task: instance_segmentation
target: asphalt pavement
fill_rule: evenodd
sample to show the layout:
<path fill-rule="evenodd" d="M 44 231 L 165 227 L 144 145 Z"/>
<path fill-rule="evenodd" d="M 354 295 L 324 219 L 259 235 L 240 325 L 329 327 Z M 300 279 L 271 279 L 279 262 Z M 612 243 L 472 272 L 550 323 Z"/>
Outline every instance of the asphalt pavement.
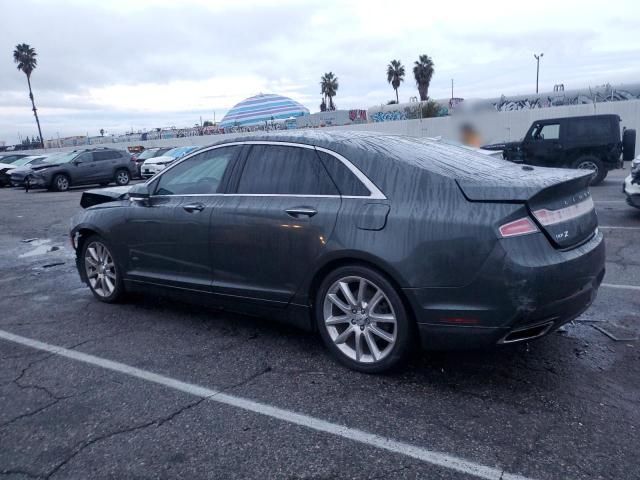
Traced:
<path fill-rule="evenodd" d="M 365 375 L 347 370 L 331 359 L 316 336 L 263 319 L 243 317 L 148 296 L 137 296 L 115 306 L 96 301 L 77 274 L 68 237 L 69 219 L 78 208 L 82 189 L 61 193 L 0 188 L 0 479 L 247 478 L 273 479 L 396 478 L 449 479 L 640 479 L 640 211 L 626 205 L 620 186 L 628 170 L 612 172 L 602 185 L 591 188 L 607 246 L 607 274 L 594 305 L 564 331 L 530 343 L 479 352 L 417 353 L 403 370 L 389 375 Z"/>

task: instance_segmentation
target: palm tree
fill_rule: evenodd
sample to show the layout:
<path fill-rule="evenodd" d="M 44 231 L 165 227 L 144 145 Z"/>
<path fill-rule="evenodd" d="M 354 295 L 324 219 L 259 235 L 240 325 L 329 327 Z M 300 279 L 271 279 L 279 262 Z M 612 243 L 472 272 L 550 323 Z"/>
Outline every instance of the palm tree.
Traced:
<path fill-rule="evenodd" d="M 387 67 L 387 81 L 391 84 L 395 91 L 396 95 L 396 103 L 399 103 L 398 90 L 401 82 L 404 81 L 405 71 L 404 67 L 399 60 L 392 60 Z"/>
<path fill-rule="evenodd" d="M 99 132 L 101 136 L 104 136 L 105 131 L 102 127 Z"/>
<path fill-rule="evenodd" d="M 44 148 L 43 138 L 35 104 L 30 81 L 30 77 L 37 64 L 37 60 L 36 58 L 37 54 L 34 49 L 27 44 L 22 44 L 16 45 L 13 55 L 14 62 L 17 64 L 17 69 L 23 72 L 27 78 L 29 90 L 29 96 L 32 104 L 32 108 L 37 124 L 41 147 Z"/>
<path fill-rule="evenodd" d="M 321 91 L 324 99 L 329 98 L 328 110 L 335 110 L 336 108 L 333 102 L 333 98 L 337 93 L 339 87 L 338 78 L 331 71 L 322 75 L 320 84 L 321 86 Z"/>
<path fill-rule="evenodd" d="M 419 60 L 415 62 L 413 70 L 421 101 L 424 101 L 428 99 L 428 90 L 434 71 L 434 64 L 431 58 L 427 54 L 419 56 Z"/>

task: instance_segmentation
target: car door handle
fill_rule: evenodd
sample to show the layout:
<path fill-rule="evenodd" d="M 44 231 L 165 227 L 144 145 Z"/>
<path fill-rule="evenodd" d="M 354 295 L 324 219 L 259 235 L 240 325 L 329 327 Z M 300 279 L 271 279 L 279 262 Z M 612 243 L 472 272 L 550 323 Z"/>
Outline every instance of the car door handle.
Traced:
<path fill-rule="evenodd" d="M 188 204 L 183 206 L 183 209 L 188 212 L 191 213 L 196 212 L 194 211 L 201 212 L 205 208 L 203 204 L 198 203 L 194 203 L 192 204 Z"/>
<path fill-rule="evenodd" d="M 308 217 L 312 217 L 318 213 L 315 209 L 304 207 L 298 207 L 296 208 L 287 209 L 286 212 L 288 215 L 294 218 L 299 218 L 304 216 Z"/>

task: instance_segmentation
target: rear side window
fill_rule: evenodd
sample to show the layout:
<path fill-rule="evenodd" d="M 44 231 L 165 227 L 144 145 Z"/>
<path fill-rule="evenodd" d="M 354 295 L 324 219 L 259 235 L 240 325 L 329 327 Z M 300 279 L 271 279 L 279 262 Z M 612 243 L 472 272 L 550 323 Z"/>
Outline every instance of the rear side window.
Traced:
<path fill-rule="evenodd" d="M 269 145 L 253 145 L 248 155 L 238 186 L 237 192 L 241 194 L 271 194 L 294 195 L 339 195 L 338 190 L 320 161 L 315 150 L 297 147 Z"/>
<path fill-rule="evenodd" d="M 105 151 L 97 151 L 93 152 L 93 157 L 94 161 L 98 161 L 115 159 L 119 159 L 122 157 L 121 156 L 120 152 L 112 150 L 109 150 Z"/>
<path fill-rule="evenodd" d="M 320 157 L 326 169 L 342 195 L 347 196 L 370 196 L 370 192 L 355 175 L 351 172 L 347 166 L 334 156 L 321 151 L 317 153 Z"/>
<path fill-rule="evenodd" d="M 619 133 L 614 130 L 614 125 L 619 131 L 619 127 L 615 125 L 607 118 L 581 118 L 583 119 L 569 120 L 567 123 L 568 134 L 571 138 L 575 138 L 581 141 L 587 140 L 591 142 L 596 142 L 601 141 L 607 143 L 613 138 L 615 139 L 619 138 Z"/>

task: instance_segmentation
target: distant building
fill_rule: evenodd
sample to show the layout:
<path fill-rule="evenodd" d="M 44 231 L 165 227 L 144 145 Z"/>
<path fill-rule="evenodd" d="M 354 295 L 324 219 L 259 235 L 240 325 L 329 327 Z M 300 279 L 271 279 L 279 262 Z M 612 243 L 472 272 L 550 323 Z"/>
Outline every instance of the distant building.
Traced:
<path fill-rule="evenodd" d="M 235 128 L 241 127 L 266 126 L 271 122 L 278 120 L 285 120 L 291 118 L 295 118 L 309 115 L 309 110 L 301 104 L 287 97 L 273 94 L 261 94 L 248 98 L 237 104 L 233 108 L 229 110 L 220 123 L 219 126 L 226 131 Z"/>

